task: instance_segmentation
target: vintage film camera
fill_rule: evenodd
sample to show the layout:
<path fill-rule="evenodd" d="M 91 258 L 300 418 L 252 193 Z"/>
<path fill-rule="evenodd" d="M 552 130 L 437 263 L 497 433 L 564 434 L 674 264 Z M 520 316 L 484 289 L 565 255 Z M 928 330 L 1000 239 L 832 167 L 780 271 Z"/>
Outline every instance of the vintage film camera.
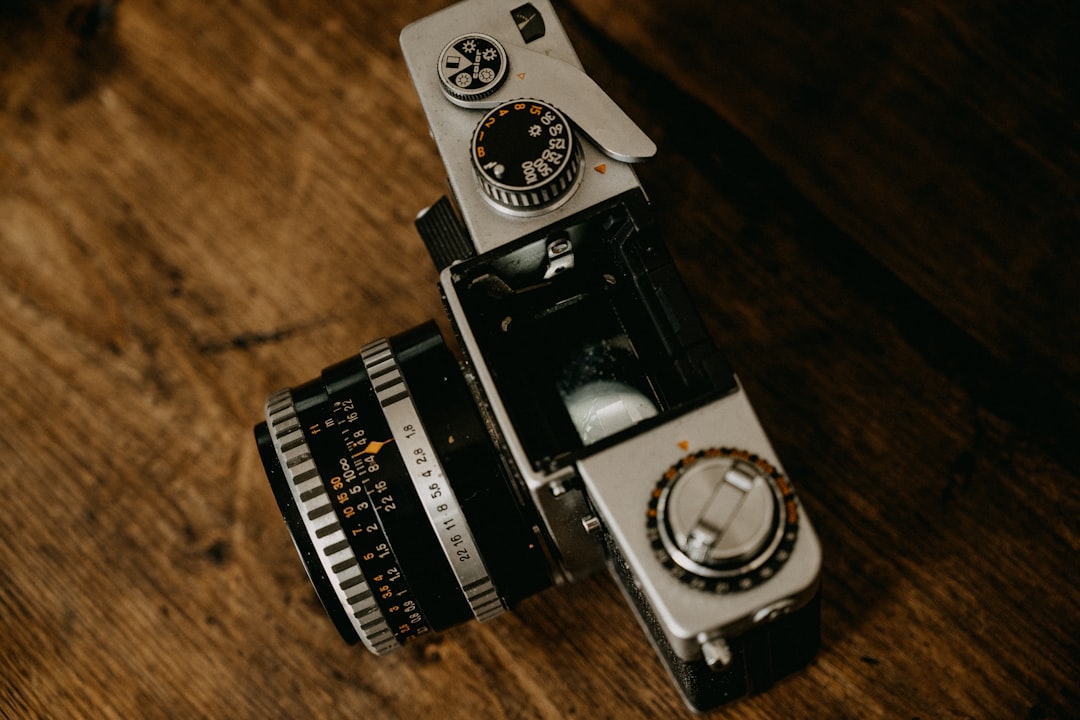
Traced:
<path fill-rule="evenodd" d="M 465 361 L 455 360 L 433 323 L 364 346 L 359 355 L 326 369 L 320 378 L 271 396 L 255 436 L 270 484 L 317 593 L 343 637 L 381 655 L 423 635 L 469 619 L 489 620 L 529 594 L 609 567 L 689 705 L 700 711 L 762 688 L 810 661 L 818 646 L 820 549 L 815 533 L 739 383 L 708 336 L 657 233 L 646 197 L 629 163 L 653 156 L 656 146 L 584 72 L 548 1 L 467 0 L 406 27 L 401 46 L 446 169 L 453 201 L 443 198 L 417 218 L 418 228 L 440 273 L 439 285 Z"/>

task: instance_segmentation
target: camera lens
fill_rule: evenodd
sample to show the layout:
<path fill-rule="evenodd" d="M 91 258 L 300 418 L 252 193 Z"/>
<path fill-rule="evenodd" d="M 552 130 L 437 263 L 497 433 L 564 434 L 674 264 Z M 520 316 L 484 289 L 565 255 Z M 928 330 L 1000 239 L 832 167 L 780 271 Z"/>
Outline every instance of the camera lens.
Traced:
<path fill-rule="evenodd" d="M 324 370 L 320 378 L 270 396 L 266 409 L 267 421 L 254 428 L 261 459 L 282 514 L 316 592 L 341 635 L 349 642 L 360 642 L 379 655 L 423 635 L 472 618 L 486 620 L 551 583 L 537 524 L 519 497 L 486 430 L 458 366 L 432 322 L 408 332 L 368 344 L 356 356 Z"/>

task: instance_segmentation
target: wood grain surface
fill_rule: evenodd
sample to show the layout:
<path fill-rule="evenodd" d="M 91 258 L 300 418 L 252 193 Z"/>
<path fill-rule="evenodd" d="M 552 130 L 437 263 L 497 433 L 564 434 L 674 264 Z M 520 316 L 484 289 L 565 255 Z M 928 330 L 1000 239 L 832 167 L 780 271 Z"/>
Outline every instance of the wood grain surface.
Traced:
<path fill-rule="evenodd" d="M 0 717 L 636 718 L 689 716 L 612 581 L 603 576 L 531 597 L 496 622 L 466 625 L 378 660 L 340 641 L 309 586 L 266 483 L 250 433 L 268 392 L 306 380 L 371 339 L 442 316 L 433 269 L 411 224 L 414 215 L 444 192 L 443 173 L 396 42 L 401 27 L 443 6 L 437 0 L 260 2 L 124 1 L 113 29 L 81 41 L 66 22 L 76 2 L 5 0 L 0 15 Z M 657 141 L 661 154 L 639 171 L 708 326 L 737 370 L 819 530 L 825 553 L 822 651 L 807 670 L 719 713 L 732 718 L 1066 718 L 1078 715 L 1080 492 L 1080 71 L 1080 11 L 1075 3 L 716 3 L 699 0 L 573 0 L 558 7 L 587 69 Z"/>

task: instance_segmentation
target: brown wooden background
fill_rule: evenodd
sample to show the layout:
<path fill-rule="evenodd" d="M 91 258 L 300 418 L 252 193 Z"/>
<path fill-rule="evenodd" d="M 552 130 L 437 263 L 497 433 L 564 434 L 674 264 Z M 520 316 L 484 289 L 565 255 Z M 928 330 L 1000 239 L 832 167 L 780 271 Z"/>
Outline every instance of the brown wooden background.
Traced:
<path fill-rule="evenodd" d="M 442 172 L 397 46 L 399 28 L 443 5 L 442 1 L 123 2 L 114 33 L 82 44 L 64 25 L 74 2 L 5 0 L 0 5 L 0 717 L 356 717 L 445 718 L 676 717 L 687 713 L 610 580 L 602 577 L 532 598 L 494 623 L 466 626 L 382 660 L 342 644 L 315 600 L 265 483 L 250 433 L 267 392 L 308 379 L 368 340 L 442 315 L 429 262 L 410 221 L 443 191 Z M 559 6 L 587 68 L 657 141 L 662 154 L 640 171 L 701 310 L 738 371 L 819 529 L 826 553 L 823 650 L 810 668 L 762 696 L 728 707 L 724 718 L 1065 718 L 1078 713 L 1078 547 L 1080 543 L 1080 53 L 1076 3 L 790 3 L 788 8 L 688 0 L 575 0 Z"/>

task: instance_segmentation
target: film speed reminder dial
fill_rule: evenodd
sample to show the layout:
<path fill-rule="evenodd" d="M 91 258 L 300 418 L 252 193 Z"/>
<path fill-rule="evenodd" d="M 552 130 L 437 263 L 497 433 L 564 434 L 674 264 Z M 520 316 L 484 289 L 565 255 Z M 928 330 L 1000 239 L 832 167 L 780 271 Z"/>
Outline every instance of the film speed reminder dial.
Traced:
<path fill-rule="evenodd" d="M 745 590 L 772 576 L 789 557 L 797 535 L 798 507 L 792 486 L 779 471 L 764 459 L 743 450 L 722 448 L 705 450 L 685 457 L 666 472 L 654 491 L 647 516 L 649 534 L 658 558 L 681 580 L 699 589 L 721 593 Z"/>
<path fill-rule="evenodd" d="M 581 150 L 566 116 L 550 104 L 536 100 L 514 100 L 495 107 L 486 114 L 475 129 L 471 145 L 472 160 L 481 188 L 487 197 L 503 210 L 525 212 L 549 207 L 568 197 L 580 175 Z"/>

